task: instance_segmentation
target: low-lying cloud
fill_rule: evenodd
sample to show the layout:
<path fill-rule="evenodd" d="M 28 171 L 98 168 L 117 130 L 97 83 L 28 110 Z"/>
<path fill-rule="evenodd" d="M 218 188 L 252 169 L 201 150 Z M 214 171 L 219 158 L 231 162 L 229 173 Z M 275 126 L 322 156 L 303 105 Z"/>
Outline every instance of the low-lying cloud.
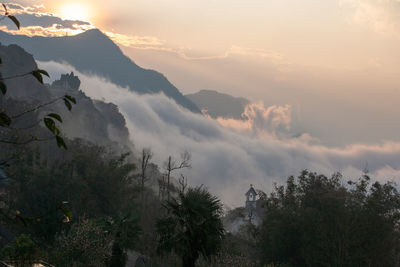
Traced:
<path fill-rule="evenodd" d="M 93 98 L 117 104 L 121 112 L 125 116 L 132 140 L 138 149 L 149 146 L 154 153 L 156 163 L 161 164 L 170 155 L 178 158 L 180 153 L 187 149 L 192 155 L 192 169 L 184 171 L 191 185 L 205 184 L 211 192 L 217 195 L 230 207 L 243 205 L 245 192 L 252 183 L 258 189 L 270 191 L 274 182 L 283 183 L 289 175 L 297 175 L 303 168 L 329 175 L 337 171 L 356 179 L 367 165 L 372 175 L 379 179 L 398 180 L 400 171 L 400 143 L 386 143 L 374 145 L 355 144 L 342 148 L 333 148 L 309 143 L 310 138 L 289 138 L 272 134 L 282 126 L 287 127 L 290 122 L 290 106 L 269 107 L 262 109 L 260 103 L 248 110 L 248 116 L 255 121 L 247 120 L 256 129 L 261 127 L 266 134 L 249 134 L 233 127 L 226 127 L 219 121 L 197 114 L 192 113 L 179 106 L 172 100 L 160 94 L 154 95 L 139 95 L 130 91 L 126 88 L 121 88 L 100 77 L 89 76 L 78 72 L 71 66 L 53 62 L 41 62 L 40 66 L 50 72 L 52 77 L 57 79 L 61 73 L 74 71 L 82 81 L 81 88 L 87 95 Z"/>
<path fill-rule="evenodd" d="M 263 134 L 272 135 L 276 137 L 280 136 L 283 133 L 290 129 L 290 124 L 292 119 L 291 114 L 291 105 L 280 106 L 274 105 L 266 107 L 262 101 L 255 103 L 251 103 L 246 106 L 242 115 L 242 120 L 238 119 L 218 117 L 216 121 L 226 128 L 230 128 L 237 131 L 251 133 L 249 134 L 259 136 Z"/>

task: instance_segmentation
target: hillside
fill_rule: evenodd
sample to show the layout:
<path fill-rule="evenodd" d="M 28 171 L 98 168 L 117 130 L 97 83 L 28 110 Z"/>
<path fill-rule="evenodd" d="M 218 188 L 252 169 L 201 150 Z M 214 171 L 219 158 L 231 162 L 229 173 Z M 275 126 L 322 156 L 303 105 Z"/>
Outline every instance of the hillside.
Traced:
<path fill-rule="evenodd" d="M 240 119 L 246 105 L 250 103 L 250 101 L 244 98 L 240 98 L 210 90 L 202 90 L 196 93 L 185 95 L 186 97 L 194 103 L 202 110 L 207 110 L 207 114 L 214 118 L 219 117 L 231 118 Z"/>
<path fill-rule="evenodd" d="M 19 106 L 32 107 L 42 103 L 46 103 L 63 95 L 68 94 L 76 98 L 77 103 L 70 112 L 67 110 L 62 102 L 58 102 L 40 109 L 40 113 L 49 112 L 55 112 L 60 114 L 64 119 L 64 123 L 60 125 L 63 132 L 70 138 L 82 138 L 98 144 L 118 148 L 130 146 L 129 133 L 123 116 L 119 111 L 117 106 L 113 104 L 91 99 L 80 90 L 80 79 L 72 73 L 63 75 L 51 85 L 41 85 L 32 75 L 6 80 L 8 90 L 6 96 L 0 98 L 2 105 L 8 106 L 9 113 L 18 113 L 16 104 L 9 104 L 17 101 L 24 104 Z M 4 62 L 1 68 L 1 74 L 4 77 L 10 77 L 25 73 L 37 68 L 37 65 L 33 57 L 17 45 L 12 45 L 6 46 L 0 45 L 0 56 Z M 22 117 L 15 122 L 21 125 L 29 124 L 30 118 Z M 31 116 L 40 116 L 40 114 L 33 113 Z"/>

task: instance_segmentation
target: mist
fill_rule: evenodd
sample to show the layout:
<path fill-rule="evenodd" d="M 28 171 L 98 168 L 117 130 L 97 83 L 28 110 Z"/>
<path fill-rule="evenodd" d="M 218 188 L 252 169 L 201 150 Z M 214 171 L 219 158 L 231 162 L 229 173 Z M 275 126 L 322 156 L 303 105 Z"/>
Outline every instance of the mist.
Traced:
<path fill-rule="evenodd" d="M 116 104 L 125 118 L 131 139 L 137 150 L 145 147 L 151 148 L 154 154 L 154 161 L 161 166 L 170 154 L 178 159 L 183 150 L 192 154 L 192 168 L 184 171 L 190 185 L 203 185 L 219 197 L 229 207 L 242 206 L 244 202 L 244 194 L 251 183 L 255 188 L 270 192 L 274 183 L 283 183 L 289 175 L 296 175 L 302 170 L 307 169 L 329 175 L 339 171 L 348 178 L 357 179 L 367 166 L 372 177 L 379 180 L 398 181 L 400 172 L 400 142 L 386 142 L 373 145 L 363 144 L 354 144 L 343 147 L 330 147 L 319 144 L 313 137 L 306 133 L 294 137 L 287 132 L 293 119 L 293 111 L 289 105 L 265 105 L 258 103 L 248 107 L 246 115 L 248 120 L 244 122 L 219 118 L 215 120 L 203 115 L 193 113 L 179 106 L 172 100 L 161 94 L 149 95 L 139 95 L 109 82 L 105 78 L 79 73 L 70 65 L 53 62 L 39 62 L 39 66 L 49 72 L 53 80 L 58 79 L 61 74 L 73 71 L 81 80 L 81 90 L 92 98 Z"/>

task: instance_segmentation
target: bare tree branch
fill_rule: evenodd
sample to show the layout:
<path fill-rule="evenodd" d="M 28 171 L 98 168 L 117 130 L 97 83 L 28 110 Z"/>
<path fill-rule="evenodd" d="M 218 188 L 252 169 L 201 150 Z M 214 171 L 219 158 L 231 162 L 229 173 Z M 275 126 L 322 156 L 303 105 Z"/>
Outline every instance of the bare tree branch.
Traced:
<path fill-rule="evenodd" d="M 41 139 L 34 137 L 30 137 L 32 138 L 19 142 L 21 141 L 4 140 L 0 139 L 0 143 L 6 144 L 19 145 L 24 145 L 28 144 L 32 142 L 36 142 L 47 141 L 51 140 L 55 138 L 55 136 L 47 138 L 41 138 Z"/>
<path fill-rule="evenodd" d="M 24 77 L 32 74 L 32 72 L 29 72 L 27 73 L 16 75 L 5 77 L 0 77 L 0 81 L 2 81 L 12 79 Z"/>
<path fill-rule="evenodd" d="M 173 160 L 171 156 L 169 156 L 167 161 L 165 162 L 164 163 L 164 169 L 168 172 L 166 173 L 167 177 L 167 193 L 168 201 L 170 198 L 170 180 L 171 172 L 172 172 L 179 169 L 187 168 L 191 168 L 191 155 L 189 152 L 185 151 L 181 154 L 181 160 L 179 164 L 178 164 Z"/>
<path fill-rule="evenodd" d="M 11 116 L 11 119 L 15 119 L 20 117 L 24 115 L 35 111 L 43 107 L 53 104 L 58 101 L 62 99 L 63 99 L 64 96 L 62 96 L 45 103 L 41 104 L 33 108 L 22 112 L 22 113 L 15 115 Z"/>
<path fill-rule="evenodd" d="M 142 204 L 144 201 L 144 197 L 145 183 L 147 179 L 146 174 L 146 172 L 149 162 L 151 159 L 153 155 L 150 149 L 144 149 L 143 148 L 140 162 L 141 164 L 141 192 Z"/>

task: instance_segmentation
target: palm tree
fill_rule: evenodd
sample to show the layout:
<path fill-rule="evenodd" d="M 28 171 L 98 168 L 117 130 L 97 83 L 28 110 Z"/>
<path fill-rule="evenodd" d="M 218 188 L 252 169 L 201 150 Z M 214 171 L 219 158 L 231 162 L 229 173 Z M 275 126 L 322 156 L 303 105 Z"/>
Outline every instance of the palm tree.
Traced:
<path fill-rule="evenodd" d="M 193 267 L 199 256 L 202 255 L 206 258 L 218 252 L 224 235 L 224 231 L 221 218 L 222 212 L 222 207 L 220 201 L 217 197 L 213 196 L 205 189 L 200 186 L 195 188 L 190 188 L 186 192 L 180 192 L 177 198 L 173 198 L 165 203 L 167 214 L 162 218 L 157 221 L 157 231 L 159 238 L 159 243 L 158 250 L 168 252 L 173 251 L 182 258 L 182 263 L 184 267 Z"/>

